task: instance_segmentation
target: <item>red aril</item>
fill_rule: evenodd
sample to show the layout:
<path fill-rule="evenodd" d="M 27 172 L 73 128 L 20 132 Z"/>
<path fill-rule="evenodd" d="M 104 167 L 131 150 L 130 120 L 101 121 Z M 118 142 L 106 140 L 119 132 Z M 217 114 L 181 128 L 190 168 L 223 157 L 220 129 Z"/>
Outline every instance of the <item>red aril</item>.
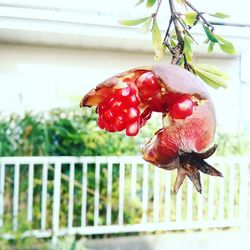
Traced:
<path fill-rule="evenodd" d="M 137 121 L 133 122 L 135 123 L 129 124 L 126 128 L 126 135 L 129 136 L 134 136 L 138 134 L 140 127 L 139 122 Z"/>
<path fill-rule="evenodd" d="M 138 107 L 140 103 L 138 98 L 136 95 L 137 92 L 133 86 L 129 85 L 129 86 L 123 88 L 115 89 L 111 95 L 107 97 L 98 105 L 97 112 L 99 114 L 98 123 L 99 127 L 106 130 L 110 132 L 119 131 L 123 131 L 126 127 L 126 133 L 130 136 L 136 135 L 139 131 L 139 125 L 138 127 L 140 116 L 140 111 Z"/>
<path fill-rule="evenodd" d="M 194 106 L 198 106 L 197 105 L 191 98 L 187 96 L 184 96 L 179 99 L 178 99 L 176 103 L 175 102 L 171 108 L 170 106 L 169 112 L 170 116 L 175 119 L 184 119 L 189 116 L 192 115 Z"/>
<path fill-rule="evenodd" d="M 136 80 L 136 85 L 138 89 L 139 95 L 142 101 L 149 101 L 151 102 L 155 100 L 152 100 L 153 96 L 160 92 L 161 87 L 160 86 L 156 77 L 152 72 L 147 72 L 143 74 Z"/>
<path fill-rule="evenodd" d="M 122 115 L 118 115 L 115 120 L 114 123 L 114 125 L 113 126 L 116 131 L 121 131 L 125 129 L 126 125 L 126 120 L 124 116 Z"/>
<path fill-rule="evenodd" d="M 140 115 L 140 113 L 139 109 L 134 107 L 130 107 L 127 111 L 126 109 L 126 117 L 130 123 L 131 122 L 137 121 Z"/>

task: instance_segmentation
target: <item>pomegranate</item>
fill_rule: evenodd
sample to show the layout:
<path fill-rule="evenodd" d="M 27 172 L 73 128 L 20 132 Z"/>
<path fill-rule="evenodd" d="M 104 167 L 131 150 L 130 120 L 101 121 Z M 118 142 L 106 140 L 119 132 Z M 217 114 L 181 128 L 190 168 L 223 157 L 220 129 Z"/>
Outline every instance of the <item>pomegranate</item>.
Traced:
<path fill-rule="evenodd" d="M 146 144 L 142 150 L 142 155 L 144 159 L 158 167 L 168 170 L 177 169 L 177 176 L 174 188 L 176 193 L 187 175 L 191 181 L 192 181 L 198 192 L 202 192 L 199 171 L 214 176 L 222 176 L 222 174 L 203 160 L 214 154 L 216 149 L 216 145 L 209 149 L 207 149 L 212 142 L 214 136 L 216 125 L 215 113 L 213 104 L 201 80 L 186 70 L 176 65 L 155 65 L 151 67 L 136 68 L 114 76 L 108 79 L 84 96 L 80 104 L 81 107 L 88 106 L 97 106 L 98 120 L 98 126 L 103 129 L 109 132 L 116 132 L 124 130 L 127 136 L 135 136 L 151 117 L 152 112 L 161 112 L 163 116 L 163 127 L 157 131 L 151 140 Z"/>

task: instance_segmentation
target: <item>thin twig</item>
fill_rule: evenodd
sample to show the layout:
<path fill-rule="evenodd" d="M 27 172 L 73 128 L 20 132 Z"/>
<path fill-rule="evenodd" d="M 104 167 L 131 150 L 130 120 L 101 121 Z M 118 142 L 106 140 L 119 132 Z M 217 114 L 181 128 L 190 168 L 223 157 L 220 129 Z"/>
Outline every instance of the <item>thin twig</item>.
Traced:
<path fill-rule="evenodd" d="M 173 1 L 174 0 L 169 0 L 169 4 L 171 13 L 171 18 L 174 25 L 177 38 L 178 43 L 174 49 L 173 53 L 171 54 L 173 55 L 171 63 L 174 64 L 180 64 L 183 52 L 184 46 L 184 41 L 182 37 L 181 32 L 178 25 L 178 19 L 175 8 Z"/>
<path fill-rule="evenodd" d="M 194 38 L 187 29 L 187 27 L 183 24 L 179 18 L 177 18 L 178 22 L 180 23 L 184 30 L 193 41 L 198 45 L 198 44 Z"/>
<path fill-rule="evenodd" d="M 163 40 L 164 41 L 168 38 L 171 25 L 173 20 L 172 17 L 170 17 L 168 26 L 167 31 L 166 30 L 165 36 Z"/>
<path fill-rule="evenodd" d="M 156 11 L 152 14 L 153 22 L 154 22 L 158 14 L 158 12 L 160 8 L 162 1 L 163 0 L 158 0 Z"/>
<path fill-rule="evenodd" d="M 213 25 L 212 25 L 204 18 L 203 13 L 197 10 L 189 1 L 185 0 L 184 1 L 184 3 L 188 6 L 194 11 L 197 13 L 198 17 L 202 19 L 204 23 L 212 29 L 213 32 L 214 29 Z"/>
<path fill-rule="evenodd" d="M 177 21 L 178 17 L 177 19 L 176 11 L 174 5 L 173 0 L 169 0 L 169 4 L 171 13 L 171 17 L 174 24 L 175 29 L 177 37 L 178 43 L 182 43 L 183 41 L 179 27 Z"/>

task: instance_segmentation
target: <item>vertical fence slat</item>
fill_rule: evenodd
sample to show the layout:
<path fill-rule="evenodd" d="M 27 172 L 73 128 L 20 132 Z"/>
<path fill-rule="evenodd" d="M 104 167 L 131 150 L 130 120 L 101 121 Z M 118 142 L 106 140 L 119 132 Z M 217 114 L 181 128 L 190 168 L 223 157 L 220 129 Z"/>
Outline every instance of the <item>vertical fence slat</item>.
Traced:
<path fill-rule="evenodd" d="M 75 167 L 74 163 L 70 163 L 70 168 L 69 185 L 69 196 L 68 213 L 68 227 L 69 229 L 73 227 L 73 217 L 74 201 L 74 188 L 75 172 Z"/>
<path fill-rule="evenodd" d="M 154 193 L 153 210 L 153 220 L 156 224 L 159 220 L 159 183 L 160 185 L 159 180 L 159 173 L 160 169 L 156 167 L 154 169 Z"/>
<path fill-rule="evenodd" d="M 176 222 L 181 222 L 182 204 L 182 189 L 181 187 L 176 195 Z"/>
<path fill-rule="evenodd" d="M 199 222 L 203 221 L 203 196 L 202 194 L 198 194 L 198 214 L 197 218 L 198 216 L 198 220 Z M 203 175 L 200 175 L 201 184 L 203 187 Z"/>
<path fill-rule="evenodd" d="M 124 186 L 125 170 L 125 163 L 123 161 L 120 163 L 119 176 L 119 208 L 118 219 L 118 223 L 119 225 L 123 225 L 124 202 Z"/>
<path fill-rule="evenodd" d="M 18 214 L 19 196 L 19 182 L 20 170 L 20 166 L 17 162 L 14 166 L 14 182 L 13 199 L 13 231 L 15 231 L 17 230 L 18 222 Z"/>
<path fill-rule="evenodd" d="M 169 171 L 165 171 L 165 222 L 169 222 L 170 220 L 171 204 L 170 200 L 171 196 L 170 197 L 171 193 L 171 173 Z"/>
<path fill-rule="evenodd" d="M 94 203 L 94 226 L 98 226 L 99 220 L 99 190 L 100 174 L 100 162 L 98 161 L 96 161 L 95 170 L 95 186 Z"/>
<path fill-rule="evenodd" d="M 208 201 L 208 220 L 210 220 L 210 221 L 214 219 L 214 178 L 209 178 L 209 183 L 208 198 L 209 196 Z"/>
<path fill-rule="evenodd" d="M 87 176 L 88 166 L 87 162 L 84 161 L 83 163 L 82 170 L 82 198 L 81 215 L 81 225 L 82 227 L 86 226 L 86 215 L 87 199 Z"/>
<path fill-rule="evenodd" d="M 187 186 L 187 221 L 191 222 L 192 220 L 193 204 L 193 186 L 191 181 L 189 180 L 188 179 Z"/>
<path fill-rule="evenodd" d="M 112 199 L 111 201 L 112 197 L 112 170 L 113 166 L 112 162 L 109 161 L 108 164 L 108 174 L 107 179 L 108 177 L 107 184 L 107 201 L 106 218 L 106 223 L 107 225 L 111 225 L 111 214 L 112 210 L 111 207 Z"/>
<path fill-rule="evenodd" d="M 0 229 L 3 225 L 3 221 L 4 209 L 4 194 L 5 178 L 5 166 L 2 162 L 0 165 Z"/>
<path fill-rule="evenodd" d="M 28 199 L 27 210 L 28 208 L 27 213 L 27 221 L 30 222 L 32 221 L 33 209 L 33 187 L 34 171 L 34 164 L 29 164 L 28 177 Z"/>
<path fill-rule="evenodd" d="M 134 199 L 135 199 L 136 195 L 136 190 L 137 174 L 137 165 L 134 161 L 131 166 L 131 198 Z"/>
<path fill-rule="evenodd" d="M 233 219 L 234 215 L 234 199 L 235 193 L 234 195 L 235 191 L 235 165 L 231 166 L 230 165 L 229 172 L 229 184 L 230 182 L 229 189 L 229 219 Z"/>
<path fill-rule="evenodd" d="M 41 207 L 41 230 L 45 230 L 46 228 L 46 218 L 47 200 L 47 193 L 48 175 L 48 164 L 47 162 L 43 164 L 42 175 L 42 190 Z"/>
<path fill-rule="evenodd" d="M 225 189 L 224 184 L 225 186 L 224 178 L 221 178 L 217 181 L 219 181 L 219 201 L 218 216 L 219 220 L 224 220 L 224 203 Z M 221 172 L 224 173 L 224 165 L 222 165 L 220 169 Z"/>
<path fill-rule="evenodd" d="M 52 243 L 55 244 L 57 243 L 57 240 L 59 228 L 60 209 L 60 196 L 61 178 L 61 164 L 59 161 L 55 163 L 54 176 L 54 183 L 53 202 L 53 207 L 52 224 L 53 230 Z"/>
<path fill-rule="evenodd" d="M 148 163 L 144 163 L 143 166 L 143 180 L 142 197 L 142 223 L 146 223 L 147 221 L 147 217 L 148 201 L 148 171 L 149 167 Z"/>
<path fill-rule="evenodd" d="M 240 209 L 239 211 L 240 215 L 241 225 L 244 226 L 246 225 L 247 215 L 247 203 L 248 185 L 248 166 L 247 162 L 242 162 L 240 168 Z"/>

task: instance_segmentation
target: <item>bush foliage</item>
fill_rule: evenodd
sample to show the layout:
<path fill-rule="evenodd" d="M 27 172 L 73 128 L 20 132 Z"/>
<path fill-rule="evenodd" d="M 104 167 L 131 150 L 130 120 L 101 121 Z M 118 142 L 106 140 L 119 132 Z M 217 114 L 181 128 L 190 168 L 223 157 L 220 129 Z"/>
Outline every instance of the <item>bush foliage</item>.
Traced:
<path fill-rule="evenodd" d="M 45 113 L 39 114 L 27 113 L 23 116 L 13 115 L 0 121 L 0 156 L 40 156 L 44 155 L 51 156 L 65 156 L 120 155 L 124 154 L 131 155 L 139 154 L 141 149 L 135 145 L 140 141 L 126 137 L 121 133 L 107 133 L 96 126 L 96 114 L 91 110 L 76 111 L 72 110 L 63 110 L 57 109 Z"/>

